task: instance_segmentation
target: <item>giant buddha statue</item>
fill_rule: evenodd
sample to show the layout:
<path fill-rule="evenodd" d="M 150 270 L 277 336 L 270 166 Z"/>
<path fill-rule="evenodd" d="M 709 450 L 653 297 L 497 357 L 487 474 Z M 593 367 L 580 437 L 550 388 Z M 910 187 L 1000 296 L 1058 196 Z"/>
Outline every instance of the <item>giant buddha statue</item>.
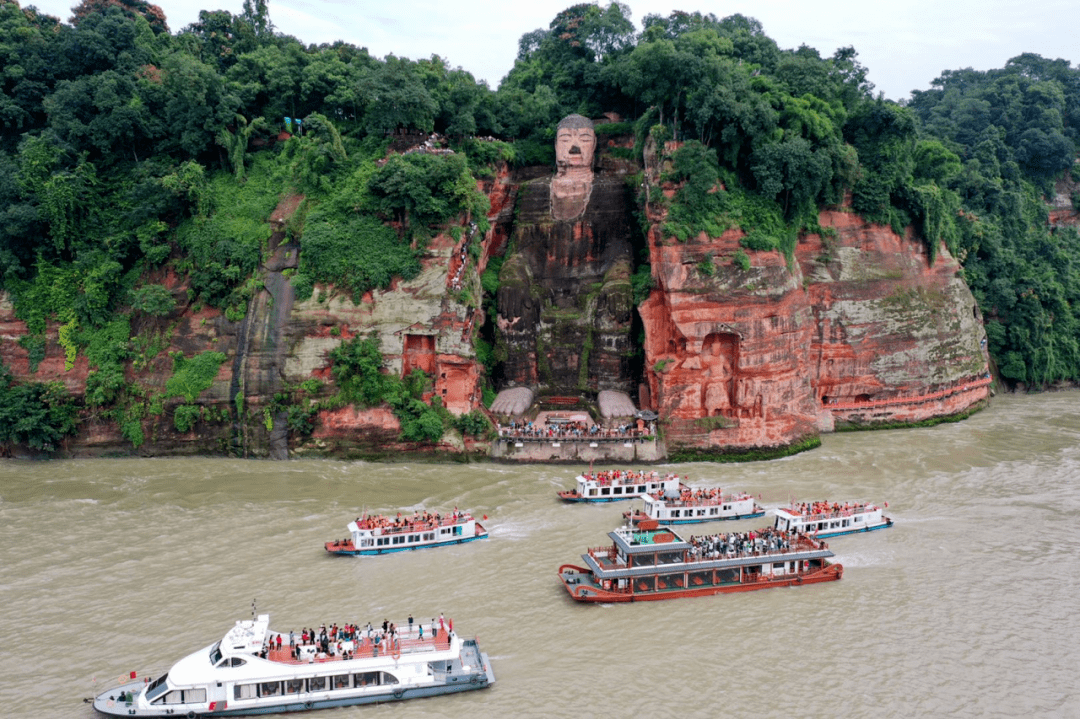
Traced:
<path fill-rule="evenodd" d="M 504 366 L 505 386 L 521 386 L 553 394 L 574 395 L 612 389 L 632 393 L 638 379 L 632 375 L 630 328 L 633 310 L 631 284 L 632 233 L 638 232 L 630 210 L 630 195 L 622 174 L 593 171 L 597 140 L 592 121 L 580 115 L 569 115 L 558 124 L 555 142 L 556 173 L 521 184 L 510 233 L 511 251 L 500 272 L 498 329 L 508 349 Z"/>

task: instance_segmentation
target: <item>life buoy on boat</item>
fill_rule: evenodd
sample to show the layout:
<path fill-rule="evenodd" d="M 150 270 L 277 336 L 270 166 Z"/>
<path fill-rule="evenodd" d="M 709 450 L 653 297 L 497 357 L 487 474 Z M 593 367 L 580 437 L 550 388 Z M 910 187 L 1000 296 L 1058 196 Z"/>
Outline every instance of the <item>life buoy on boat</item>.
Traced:
<path fill-rule="evenodd" d="M 405 691 L 401 688 L 397 688 L 393 691 L 393 695 L 395 699 L 401 699 Z"/>
<path fill-rule="evenodd" d="M 305 702 L 304 707 L 307 709 L 312 709 L 314 705 L 312 701 L 309 701 Z"/>
<path fill-rule="evenodd" d="M 196 715 L 194 711 L 189 711 L 187 714 L 188 719 L 195 719 Z"/>
<path fill-rule="evenodd" d="M 478 684 L 480 680 L 480 676 L 477 674 L 473 674 L 470 680 L 471 685 L 472 684 Z"/>

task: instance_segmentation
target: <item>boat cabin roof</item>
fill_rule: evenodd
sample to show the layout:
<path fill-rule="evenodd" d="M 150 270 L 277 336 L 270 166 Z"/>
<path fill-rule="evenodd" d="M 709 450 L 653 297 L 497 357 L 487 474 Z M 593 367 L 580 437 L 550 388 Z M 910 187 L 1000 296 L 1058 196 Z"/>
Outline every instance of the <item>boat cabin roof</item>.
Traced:
<path fill-rule="evenodd" d="M 659 550 L 687 550 L 691 545 L 668 527 L 653 529 L 635 529 L 623 527 L 608 534 L 618 548 L 627 554 L 653 553 Z"/>
<path fill-rule="evenodd" d="M 262 614 L 251 620 L 238 620 L 235 624 L 225 635 L 220 643 L 219 648 L 223 656 L 230 656 L 242 654 L 247 655 L 256 654 L 262 650 L 269 625 L 269 614 Z"/>

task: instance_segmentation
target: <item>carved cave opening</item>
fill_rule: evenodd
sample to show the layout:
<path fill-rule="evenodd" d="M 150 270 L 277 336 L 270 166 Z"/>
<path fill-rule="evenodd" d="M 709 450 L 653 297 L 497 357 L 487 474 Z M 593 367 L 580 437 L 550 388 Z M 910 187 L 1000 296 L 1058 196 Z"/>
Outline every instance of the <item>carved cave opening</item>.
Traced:
<path fill-rule="evenodd" d="M 738 416 L 738 399 L 735 392 L 739 362 L 739 338 L 735 333 L 721 332 L 713 332 L 706 335 L 702 343 L 700 357 L 702 366 L 703 390 L 701 395 L 703 415 L 711 417 L 724 416 L 733 418 Z"/>
<path fill-rule="evenodd" d="M 404 344 L 402 356 L 402 377 L 406 377 L 415 369 L 419 369 L 431 376 L 435 376 L 436 369 L 435 336 L 431 335 L 407 334 L 404 339 Z"/>

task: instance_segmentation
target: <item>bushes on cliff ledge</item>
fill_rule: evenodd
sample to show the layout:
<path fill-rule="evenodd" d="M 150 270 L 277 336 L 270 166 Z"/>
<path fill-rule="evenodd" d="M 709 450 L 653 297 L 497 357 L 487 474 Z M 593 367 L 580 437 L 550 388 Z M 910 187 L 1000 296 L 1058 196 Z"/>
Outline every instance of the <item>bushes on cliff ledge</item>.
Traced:
<path fill-rule="evenodd" d="M 383 372 L 383 360 L 377 336 L 365 338 L 356 337 L 339 345 L 330 352 L 332 373 L 339 388 L 341 400 L 363 406 L 373 406 L 386 402 L 393 410 L 401 425 L 400 439 L 407 441 L 438 441 L 442 436 L 448 414 L 441 406 L 431 406 L 422 401 L 421 397 L 430 386 L 430 378 L 420 370 L 414 370 L 404 380 Z"/>
<path fill-rule="evenodd" d="M 0 446 L 15 444 L 26 445 L 36 450 L 54 451 L 62 438 L 75 433 L 78 409 L 62 382 L 13 384 L 8 369 L 0 363 Z"/>

